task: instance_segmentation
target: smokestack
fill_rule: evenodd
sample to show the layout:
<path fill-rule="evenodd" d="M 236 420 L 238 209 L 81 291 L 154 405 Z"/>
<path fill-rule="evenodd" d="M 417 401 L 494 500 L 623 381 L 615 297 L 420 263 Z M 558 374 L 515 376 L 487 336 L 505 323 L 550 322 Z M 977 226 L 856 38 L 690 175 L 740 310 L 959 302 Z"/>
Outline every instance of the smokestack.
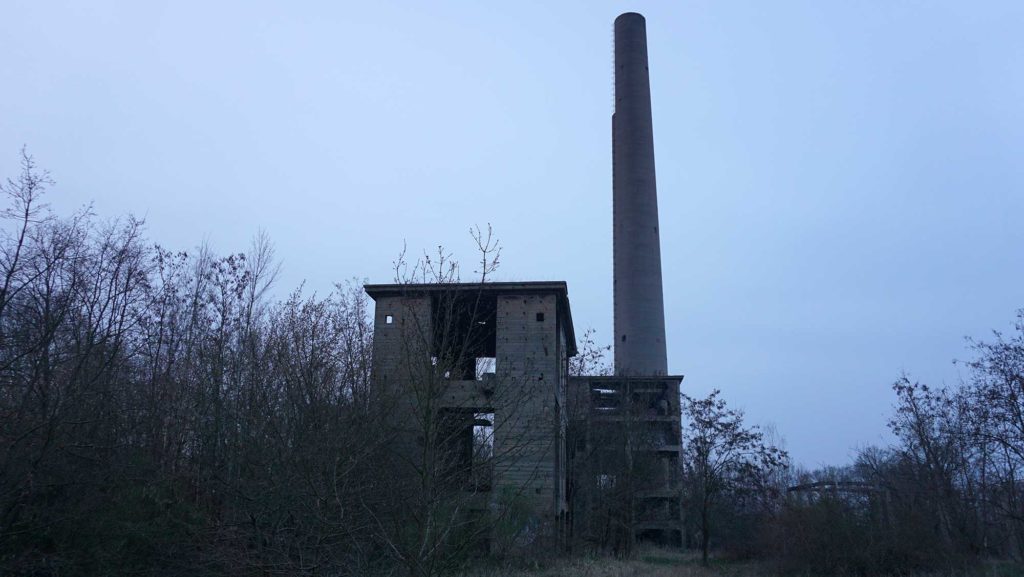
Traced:
<path fill-rule="evenodd" d="M 614 26 L 615 76 L 615 110 L 612 118 L 613 152 L 613 202 L 615 373 L 620 376 L 651 376 L 667 374 L 664 313 L 652 122 L 645 20 L 639 13 L 625 13 L 616 18 Z"/>

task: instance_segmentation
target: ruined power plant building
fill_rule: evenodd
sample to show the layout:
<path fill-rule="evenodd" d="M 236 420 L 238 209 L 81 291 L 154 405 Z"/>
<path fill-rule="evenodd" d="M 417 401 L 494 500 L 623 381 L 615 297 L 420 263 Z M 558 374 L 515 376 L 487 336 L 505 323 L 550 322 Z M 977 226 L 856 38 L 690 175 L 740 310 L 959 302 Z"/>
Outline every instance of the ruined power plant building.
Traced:
<path fill-rule="evenodd" d="M 510 495 L 531 514 L 535 534 L 595 541 L 616 547 L 625 540 L 645 539 L 669 545 L 682 544 L 681 489 L 679 483 L 681 439 L 679 393 L 682 376 L 668 375 L 645 19 L 637 13 L 625 13 L 615 20 L 615 110 L 612 117 L 614 238 L 614 375 L 569 375 L 569 359 L 578 353 L 566 282 L 511 282 L 366 285 L 365 290 L 374 301 L 374 369 L 376 382 L 406 395 L 409 416 L 425 404 L 422 383 L 439 381 L 442 386 L 430 386 L 434 417 L 442 421 L 443 442 L 466 490 L 474 492 L 476 510 L 485 511 Z M 414 425 L 406 432 L 410 446 L 429 442 Z"/>

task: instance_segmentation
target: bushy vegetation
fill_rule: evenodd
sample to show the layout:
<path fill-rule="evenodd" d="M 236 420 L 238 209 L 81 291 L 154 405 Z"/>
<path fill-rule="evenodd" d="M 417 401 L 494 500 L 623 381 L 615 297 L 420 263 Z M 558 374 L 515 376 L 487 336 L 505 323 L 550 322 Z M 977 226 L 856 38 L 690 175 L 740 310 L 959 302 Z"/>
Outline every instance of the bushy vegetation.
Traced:
<path fill-rule="evenodd" d="M 280 302 L 268 298 L 278 271 L 272 245 L 260 235 L 247 252 L 220 256 L 207 249 L 175 252 L 146 241 L 138 219 L 101 220 L 86 210 L 67 216 L 54 215 L 40 200 L 51 180 L 25 155 L 21 175 L 2 186 L 7 199 L 0 241 L 0 573 L 14 575 L 140 574 L 161 575 L 437 574 L 458 569 L 480 551 L 481 537 L 493 538 L 492 550 L 519 546 L 522 522 L 514 493 L 487 514 L 459 523 L 468 502 L 443 454 L 426 451 L 420 463 L 393 454 L 395 399 L 370 384 L 372 331 L 367 298 L 359 286 L 341 285 L 326 296 L 305 296 L 299 289 Z M 1024 545 L 1024 315 L 1015 334 L 973 343 L 967 382 L 941 390 L 903 378 L 894 384 L 893 447 L 863 449 L 854 465 L 808 472 L 789 469 L 780 444 L 727 407 L 717 392 L 706 399 L 684 397 L 684 460 L 680 472 L 688 546 L 725 558 L 755 559 L 773 573 L 811 575 L 885 575 L 968 570 L 986 559 L 1021 560 Z M 558 566 L 596 576 L 609 567 L 653 573 L 650 565 L 579 558 Z M 455 271 L 443 258 L 413 268 L 419 281 L 452 282 Z M 603 366 L 603 351 L 588 332 L 577 369 Z M 484 271 L 497 263 L 489 237 L 481 239 Z M 426 371 L 443 375 L 447 369 L 425 355 Z M 688 574 L 708 574 L 692 558 L 684 564 Z M 398 460 L 416 475 L 394 475 Z M 445 444 L 443 429 L 430 447 Z M 428 410 L 423 427 L 437 419 Z"/>
<path fill-rule="evenodd" d="M 391 449 L 394 429 L 385 425 L 395 401 L 370 385 L 372 335 L 369 305 L 360 285 L 341 285 L 325 296 L 304 296 L 299 289 L 280 302 L 267 299 L 278 270 L 271 244 L 260 235 L 247 253 L 218 256 L 206 248 L 188 252 L 171 251 L 145 241 L 138 219 L 102 220 L 85 210 L 65 218 L 54 214 L 40 201 L 50 179 L 25 155 L 21 175 L 3 185 L 7 201 L 0 245 L 0 575 L 144 574 L 317 574 L 366 575 L 400 566 L 413 574 L 431 574 L 464 557 L 469 523 L 439 523 L 437 517 L 453 507 L 442 490 L 420 491 L 392 483 L 396 456 Z M 411 509 L 414 499 L 426 508 Z"/>
<path fill-rule="evenodd" d="M 996 333 L 992 342 L 970 341 L 975 358 L 965 363 L 969 377 L 961 386 L 937 389 L 904 377 L 893 384 L 894 404 L 889 426 L 897 442 L 891 447 L 861 449 L 854 465 L 810 471 L 791 470 L 766 480 L 755 492 L 743 494 L 733 491 L 717 503 L 712 513 L 720 526 L 715 546 L 721 555 L 762 559 L 783 574 L 847 575 L 898 575 L 921 572 L 969 571 L 988 559 L 1020 561 L 1024 548 L 1024 508 L 1021 475 L 1024 470 L 1024 319 L 1022 315 L 1011 338 Z M 691 533 L 701 535 L 697 520 L 691 520 Z"/>

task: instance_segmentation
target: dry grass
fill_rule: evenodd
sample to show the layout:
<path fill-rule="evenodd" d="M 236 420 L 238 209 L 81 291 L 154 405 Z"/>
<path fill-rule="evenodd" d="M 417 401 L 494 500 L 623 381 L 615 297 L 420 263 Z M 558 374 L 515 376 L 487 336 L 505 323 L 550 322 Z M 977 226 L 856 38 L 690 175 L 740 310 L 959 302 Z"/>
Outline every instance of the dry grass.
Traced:
<path fill-rule="evenodd" d="M 752 563 L 713 561 L 712 567 L 702 567 L 698 554 L 673 550 L 646 549 L 639 552 L 635 560 L 621 560 L 607 557 L 563 559 L 544 566 L 532 567 L 498 567 L 478 568 L 460 573 L 457 577 L 776 577 L 776 573 L 769 567 Z M 1013 562 L 988 561 L 964 571 L 920 573 L 912 573 L 906 577 L 1024 577 L 1024 565 Z"/>
<path fill-rule="evenodd" d="M 545 567 L 529 568 L 482 568 L 462 573 L 459 577 L 755 577 L 760 574 L 755 565 L 742 565 L 736 564 L 718 565 L 707 568 L 700 564 L 699 557 L 692 554 L 666 550 L 650 549 L 640 552 L 634 560 L 623 560 L 605 557 L 595 558 L 567 559 Z"/>

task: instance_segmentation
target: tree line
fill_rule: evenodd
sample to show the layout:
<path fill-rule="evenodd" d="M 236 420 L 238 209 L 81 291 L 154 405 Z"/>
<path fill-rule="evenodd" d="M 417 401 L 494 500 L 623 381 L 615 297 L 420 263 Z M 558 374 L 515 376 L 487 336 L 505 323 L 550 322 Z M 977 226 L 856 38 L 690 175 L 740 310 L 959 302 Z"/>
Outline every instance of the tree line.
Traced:
<path fill-rule="evenodd" d="M 57 216 L 43 201 L 51 178 L 23 153 L 21 174 L 1 185 L 6 201 L 0 248 L 0 573 L 13 575 L 122 574 L 169 575 L 435 575 L 452 571 L 487 553 L 550 556 L 558 551 L 537 541 L 542 530 L 523 505 L 523 487 L 490 488 L 488 470 L 511 465 L 529 451 L 533 430 L 495 445 L 494 430 L 527 417 L 521 408 L 536 402 L 535 388 L 485 379 L 474 384 L 504 411 L 499 419 L 448 403 L 480 347 L 477 314 L 463 315 L 466 295 L 440 291 L 432 319 L 421 319 L 415 310 L 398 312 L 407 321 L 406 362 L 392 369 L 401 389 L 371 382 L 374 352 L 372 306 L 359 283 L 339 284 L 327 296 L 305 295 L 300 287 L 281 300 L 272 298 L 279 267 L 268 238 L 258 234 L 247 252 L 219 256 L 205 246 L 195 251 L 174 251 L 149 243 L 137 218 L 103 220 L 86 208 L 69 216 Z M 395 261 L 395 284 L 449 286 L 460 281 L 460 266 L 441 248 L 437 253 L 407 262 L 404 253 Z M 474 231 L 479 251 L 473 281 L 484 284 L 498 264 L 500 248 L 489 231 Z"/>
<path fill-rule="evenodd" d="M 372 384 L 373 332 L 371 305 L 358 283 L 339 284 L 327 296 L 305 295 L 300 287 L 281 300 L 271 298 L 279 267 L 268 237 L 259 234 L 245 253 L 218 255 L 207 247 L 182 253 L 149 243 L 137 218 L 101 219 L 87 209 L 59 217 L 42 201 L 53 181 L 24 153 L 20 174 L 0 185 L 6 199 L 0 241 L 0 573 L 16 575 L 112 574 L 189 575 L 261 574 L 432 575 L 452 570 L 482 551 L 526 544 L 514 493 L 481 513 L 466 481 L 497 461 L 485 416 L 469 415 L 473 432 L 466 459 L 453 461 L 448 450 L 397 453 L 397 395 Z M 745 423 L 742 412 L 730 408 L 717 390 L 705 398 L 681 396 L 683 460 L 677 473 L 686 530 L 684 543 L 704 554 L 762 559 L 783 573 L 867 575 L 966 567 L 986 558 L 1021 559 L 1024 544 L 1024 321 L 1020 316 L 1016 333 L 973 342 L 963 384 L 939 389 L 903 378 L 894 383 L 893 446 L 862 449 L 852 466 L 808 471 L 793 468 L 775 435 Z M 411 418 L 432 440 L 419 446 L 439 448 L 462 442 L 465 415 L 449 411 L 450 423 L 422 402 Z M 396 282 L 457 282 L 458 266 L 442 251 L 436 258 L 396 264 Z M 425 357 L 418 393 L 432 399 L 445 392 L 445 375 L 462 369 L 465 358 Z M 600 374 L 606 350 L 587 332 L 569 372 Z M 497 266 L 498 246 L 478 231 L 483 279 Z M 633 509 L 608 507 L 612 528 L 629 521 Z M 610 545 L 593 541 L 568 548 L 576 551 Z M 616 538 L 612 549 L 633 553 Z M 629 470 L 643 477 L 642 463 Z"/>
<path fill-rule="evenodd" d="M 716 390 L 706 399 L 688 399 L 684 406 L 684 446 L 688 447 L 683 474 L 689 545 L 707 550 L 709 543 L 722 556 L 760 560 L 781 574 L 839 575 L 902 575 L 918 572 L 949 571 L 971 573 L 995 563 L 1020 563 L 1024 554 L 1024 335 L 1024 311 L 1020 312 L 1012 335 L 995 332 L 989 341 L 968 340 L 973 359 L 958 363 L 966 368 L 964 381 L 952 387 L 934 387 L 901 376 L 892 386 L 894 398 L 888 427 L 895 441 L 889 446 L 862 448 L 851 465 L 807 470 L 788 464 L 779 440 L 743 424 L 742 413 L 728 408 Z M 708 443 L 708 431 L 718 434 L 716 443 Z"/>
<path fill-rule="evenodd" d="M 339 285 L 327 296 L 304 296 L 299 289 L 279 303 L 266 298 L 279 269 L 267 237 L 258 235 L 248 252 L 221 256 L 206 248 L 180 253 L 147 243 L 137 219 L 100 220 L 87 209 L 65 217 L 54 215 L 42 201 L 51 179 L 23 154 L 21 174 L 2 185 L 7 200 L 0 257 L 0 572 L 11 574 L 161 574 L 312 573 L 338 567 L 351 574 L 368 573 L 385 559 L 374 514 L 388 499 L 376 487 L 388 434 L 380 426 L 381 403 L 370 385 L 372 327 L 366 298 L 359 285 Z"/>
<path fill-rule="evenodd" d="M 840 570 L 862 574 L 897 573 L 912 570 L 968 569 L 985 560 L 1021 561 L 1024 550 L 1024 483 L 1024 312 L 1019 313 L 1013 335 L 993 334 L 991 341 L 968 341 L 974 358 L 961 363 L 967 370 L 963 382 L 951 387 L 934 387 L 903 376 L 893 384 L 894 404 L 888 427 L 897 441 L 889 447 L 871 447 L 860 450 L 854 464 L 846 467 L 794 473 L 791 495 L 779 514 L 776 536 L 784 566 L 811 566 L 823 572 Z"/>

